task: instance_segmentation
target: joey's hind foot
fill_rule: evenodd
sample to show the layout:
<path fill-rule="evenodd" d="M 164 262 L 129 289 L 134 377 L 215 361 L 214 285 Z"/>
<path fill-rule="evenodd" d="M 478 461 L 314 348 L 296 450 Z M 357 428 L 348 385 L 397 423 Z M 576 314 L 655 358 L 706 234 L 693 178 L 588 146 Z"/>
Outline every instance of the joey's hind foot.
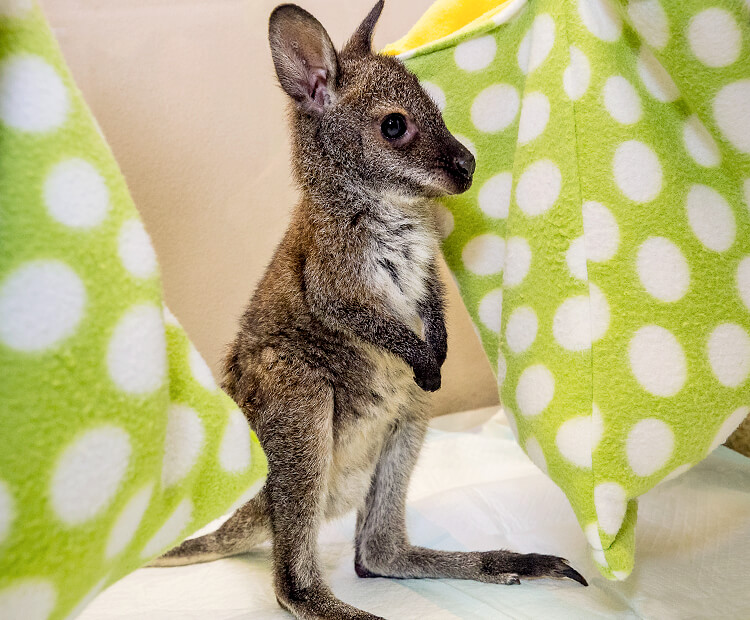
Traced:
<path fill-rule="evenodd" d="M 570 579 L 579 583 L 584 586 L 589 586 L 584 577 L 568 564 L 565 559 L 555 556 L 532 553 L 528 554 L 513 554 L 509 556 L 507 551 L 489 551 L 481 554 L 481 570 L 484 580 L 494 583 L 509 584 L 516 584 L 521 579 L 545 578 L 562 579 Z"/>
<path fill-rule="evenodd" d="M 276 596 L 277 602 L 282 608 L 301 620 L 386 620 L 381 617 L 359 609 L 335 598 L 329 591 L 321 590 L 310 591 L 310 590 L 296 592 L 291 595 Z"/>

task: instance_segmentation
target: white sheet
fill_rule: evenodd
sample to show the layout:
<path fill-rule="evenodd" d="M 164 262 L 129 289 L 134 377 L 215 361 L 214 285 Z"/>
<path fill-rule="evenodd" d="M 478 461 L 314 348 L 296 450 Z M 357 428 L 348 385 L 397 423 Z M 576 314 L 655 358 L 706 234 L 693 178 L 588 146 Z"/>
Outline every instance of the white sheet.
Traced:
<path fill-rule="evenodd" d="M 510 587 L 452 580 L 415 580 L 357 579 L 353 569 L 353 514 L 326 526 L 320 536 L 323 559 L 333 591 L 343 600 L 388 618 L 424 620 L 511 618 L 515 619 L 650 618 L 661 620 L 692 618 L 750 619 L 750 460 L 722 447 L 689 472 L 641 497 L 637 535 L 636 569 L 627 581 L 613 584 L 602 578 L 588 557 L 584 537 L 562 492 L 530 463 L 515 442 L 501 413 L 479 429 L 457 433 L 432 429 L 411 485 L 409 509 L 409 529 L 413 542 L 434 548 L 461 550 L 501 548 L 556 554 L 568 558 L 590 581 L 589 589 L 572 582 L 543 580 Z M 289 618 L 276 604 L 271 582 L 268 547 L 246 556 L 181 568 L 141 569 L 109 588 L 82 614 L 81 620 L 237 620 Z"/>

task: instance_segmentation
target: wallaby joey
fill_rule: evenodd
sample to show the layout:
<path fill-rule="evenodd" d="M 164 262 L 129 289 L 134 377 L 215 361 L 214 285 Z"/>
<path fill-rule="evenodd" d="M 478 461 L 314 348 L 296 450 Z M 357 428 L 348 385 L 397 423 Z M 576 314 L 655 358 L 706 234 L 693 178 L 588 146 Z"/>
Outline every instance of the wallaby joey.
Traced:
<path fill-rule="evenodd" d="M 242 318 L 240 329 L 225 360 L 223 386 L 244 411 L 267 453 L 270 471 L 263 491 L 240 509 L 217 532 L 187 541 L 158 560 L 156 565 L 171 566 L 206 561 L 246 552 L 267 539 L 272 538 L 276 597 L 281 606 L 301 619 L 377 618 L 337 599 L 326 584 L 316 549 L 320 522 L 357 509 L 355 571 L 360 577 L 455 578 L 516 585 L 521 578 L 569 578 L 586 585 L 584 578 L 559 557 L 506 551 L 444 552 L 410 545 L 405 526 L 405 497 L 410 476 L 422 444 L 428 422 L 425 393 L 439 389 L 447 347 L 443 295 L 437 267 L 438 243 L 431 199 L 468 190 L 476 164 L 473 155 L 448 132 L 438 108 L 399 60 L 372 53 L 371 34 L 384 6 L 380 0 L 339 53 L 321 24 L 307 12 L 291 3 L 277 7 L 270 16 L 269 40 L 280 87 L 290 96 L 294 171 L 301 196 L 289 227 Z"/>

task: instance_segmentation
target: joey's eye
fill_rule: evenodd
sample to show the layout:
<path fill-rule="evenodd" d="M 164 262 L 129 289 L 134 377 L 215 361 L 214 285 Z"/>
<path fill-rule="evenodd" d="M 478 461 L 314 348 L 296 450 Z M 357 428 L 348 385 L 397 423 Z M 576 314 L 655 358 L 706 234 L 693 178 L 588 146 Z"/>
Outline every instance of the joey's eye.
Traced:
<path fill-rule="evenodd" d="M 381 132 L 384 137 L 389 140 L 396 140 L 402 137 L 407 131 L 407 123 L 405 117 L 399 113 L 394 113 L 387 115 L 381 124 Z"/>

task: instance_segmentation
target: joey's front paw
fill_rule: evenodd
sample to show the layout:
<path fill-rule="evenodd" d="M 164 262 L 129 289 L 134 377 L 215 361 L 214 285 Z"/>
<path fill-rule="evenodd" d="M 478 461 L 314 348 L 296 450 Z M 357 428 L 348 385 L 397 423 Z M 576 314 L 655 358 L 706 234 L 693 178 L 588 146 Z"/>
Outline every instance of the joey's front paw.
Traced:
<path fill-rule="evenodd" d="M 439 390 L 441 386 L 441 375 L 440 368 L 434 358 L 430 357 L 428 363 L 414 367 L 414 378 L 417 385 L 423 390 L 427 392 L 433 392 Z"/>

